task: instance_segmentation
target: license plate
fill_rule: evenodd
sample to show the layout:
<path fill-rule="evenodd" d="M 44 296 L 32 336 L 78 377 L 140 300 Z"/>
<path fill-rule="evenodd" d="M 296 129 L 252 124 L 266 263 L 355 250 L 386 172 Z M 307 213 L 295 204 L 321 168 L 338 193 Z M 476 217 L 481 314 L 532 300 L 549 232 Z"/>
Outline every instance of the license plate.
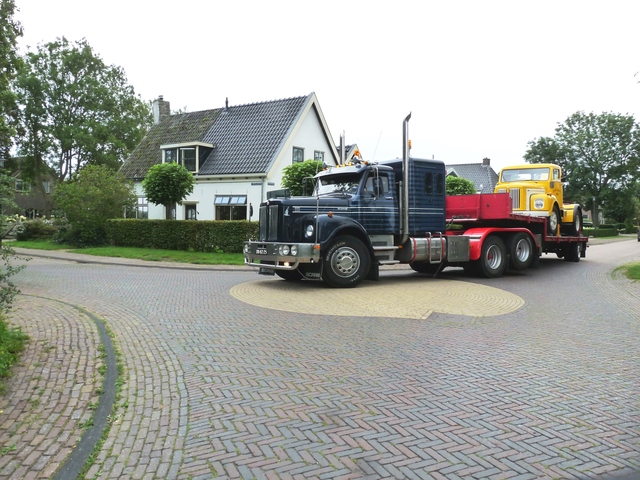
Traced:
<path fill-rule="evenodd" d="M 262 267 L 260 267 L 258 273 L 264 275 L 271 275 L 271 276 L 275 275 L 275 270 Z"/>
<path fill-rule="evenodd" d="M 268 253 L 267 248 L 256 248 L 256 252 L 255 250 L 256 255 L 267 255 Z"/>

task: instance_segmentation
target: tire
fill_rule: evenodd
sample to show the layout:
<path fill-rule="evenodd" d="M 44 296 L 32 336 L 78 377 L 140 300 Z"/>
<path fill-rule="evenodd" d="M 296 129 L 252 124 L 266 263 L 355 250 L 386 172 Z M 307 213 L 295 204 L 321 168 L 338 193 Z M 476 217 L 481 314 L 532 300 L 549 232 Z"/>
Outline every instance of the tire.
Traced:
<path fill-rule="evenodd" d="M 478 274 L 486 278 L 495 278 L 501 276 L 504 272 L 507 266 L 507 253 L 505 245 L 501 238 L 494 235 L 490 235 L 485 240 L 483 244 L 478 266 Z"/>
<path fill-rule="evenodd" d="M 440 264 L 432 264 L 428 262 L 412 262 L 408 265 L 416 272 L 426 274 L 433 274 L 437 273 L 438 269 L 440 268 Z"/>
<path fill-rule="evenodd" d="M 559 208 L 556 203 L 553 208 L 552 212 L 548 218 L 547 225 L 547 234 L 550 236 L 556 236 L 558 232 L 558 228 L 560 221 L 560 212 Z"/>
<path fill-rule="evenodd" d="M 530 265 L 532 261 L 534 253 L 533 241 L 527 233 L 519 232 L 508 237 L 506 246 L 509 257 L 509 265 L 511 269 L 519 271 L 527 269 Z"/>
<path fill-rule="evenodd" d="M 336 288 L 347 288 L 354 287 L 366 279 L 370 269 L 371 261 L 368 249 L 361 241 L 356 238 L 349 236 L 342 236 L 336 238 L 323 256 L 323 270 L 322 279 L 330 286 Z"/>
<path fill-rule="evenodd" d="M 276 270 L 276 275 L 285 280 L 291 282 L 298 281 L 302 279 L 301 273 L 296 269 L 297 270 Z"/>
<path fill-rule="evenodd" d="M 581 233 L 582 229 L 582 211 L 579 206 L 575 206 L 573 214 L 573 222 L 569 223 L 562 223 L 561 228 L 561 234 L 565 236 L 577 236 Z"/>
<path fill-rule="evenodd" d="M 566 244 L 565 251 L 564 260 L 568 262 L 576 262 L 576 263 L 580 261 L 580 244 L 577 242 L 573 243 Z"/>

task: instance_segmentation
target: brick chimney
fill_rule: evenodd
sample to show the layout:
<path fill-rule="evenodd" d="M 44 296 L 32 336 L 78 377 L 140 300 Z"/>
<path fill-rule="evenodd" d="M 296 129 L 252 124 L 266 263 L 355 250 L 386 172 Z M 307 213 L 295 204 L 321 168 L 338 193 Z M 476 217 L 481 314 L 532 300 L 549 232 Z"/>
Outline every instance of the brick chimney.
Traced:
<path fill-rule="evenodd" d="M 482 165 L 485 166 L 490 166 L 490 159 L 488 157 L 485 157 L 484 159 L 483 157 L 483 161 Z"/>
<path fill-rule="evenodd" d="M 154 119 L 154 123 L 157 124 L 161 122 L 164 119 L 170 116 L 170 102 L 163 100 L 163 96 L 161 94 L 157 99 L 153 101 L 152 106 L 153 113 Z"/>

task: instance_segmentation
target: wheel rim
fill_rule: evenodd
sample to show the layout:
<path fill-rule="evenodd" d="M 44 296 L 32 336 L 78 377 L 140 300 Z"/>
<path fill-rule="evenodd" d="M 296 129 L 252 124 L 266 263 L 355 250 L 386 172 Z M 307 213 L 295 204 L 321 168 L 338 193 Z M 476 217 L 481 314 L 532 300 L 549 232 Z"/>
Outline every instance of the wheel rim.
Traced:
<path fill-rule="evenodd" d="M 526 262 L 529 258 L 531 254 L 531 247 L 530 242 L 525 239 L 522 239 L 517 242 L 515 252 L 517 259 L 521 262 Z"/>
<path fill-rule="evenodd" d="M 503 261 L 502 256 L 502 251 L 497 246 L 493 245 L 487 249 L 486 256 L 486 266 L 492 270 L 495 270 L 499 268 Z"/>
<path fill-rule="evenodd" d="M 549 227 L 551 231 L 555 232 L 557 228 L 558 224 L 558 218 L 556 212 L 552 212 L 552 213 L 549 218 Z"/>
<path fill-rule="evenodd" d="M 344 278 L 354 275 L 357 271 L 360 265 L 360 259 L 358 253 L 352 248 L 344 246 L 334 252 L 331 259 L 331 270 L 337 275 Z"/>

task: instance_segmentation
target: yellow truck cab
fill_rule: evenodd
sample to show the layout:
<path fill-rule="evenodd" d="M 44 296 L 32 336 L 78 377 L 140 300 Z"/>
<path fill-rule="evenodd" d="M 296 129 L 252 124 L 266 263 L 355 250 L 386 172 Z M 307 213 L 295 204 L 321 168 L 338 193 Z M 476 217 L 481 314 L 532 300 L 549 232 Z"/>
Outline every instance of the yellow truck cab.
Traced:
<path fill-rule="evenodd" d="M 499 178 L 494 190 L 495 193 L 509 193 L 512 203 L 513 213 L 547 218 L 547 235 L 554 236 L 562 235 L 569 236 L 577 236 L 581 234 L 582 226 L 582 214 L 581 207 L 576 204 L 564 204 L 561 168 L 557 165 L 551 164 L 526 164 L 506 167 L 500 171 Z"/>

